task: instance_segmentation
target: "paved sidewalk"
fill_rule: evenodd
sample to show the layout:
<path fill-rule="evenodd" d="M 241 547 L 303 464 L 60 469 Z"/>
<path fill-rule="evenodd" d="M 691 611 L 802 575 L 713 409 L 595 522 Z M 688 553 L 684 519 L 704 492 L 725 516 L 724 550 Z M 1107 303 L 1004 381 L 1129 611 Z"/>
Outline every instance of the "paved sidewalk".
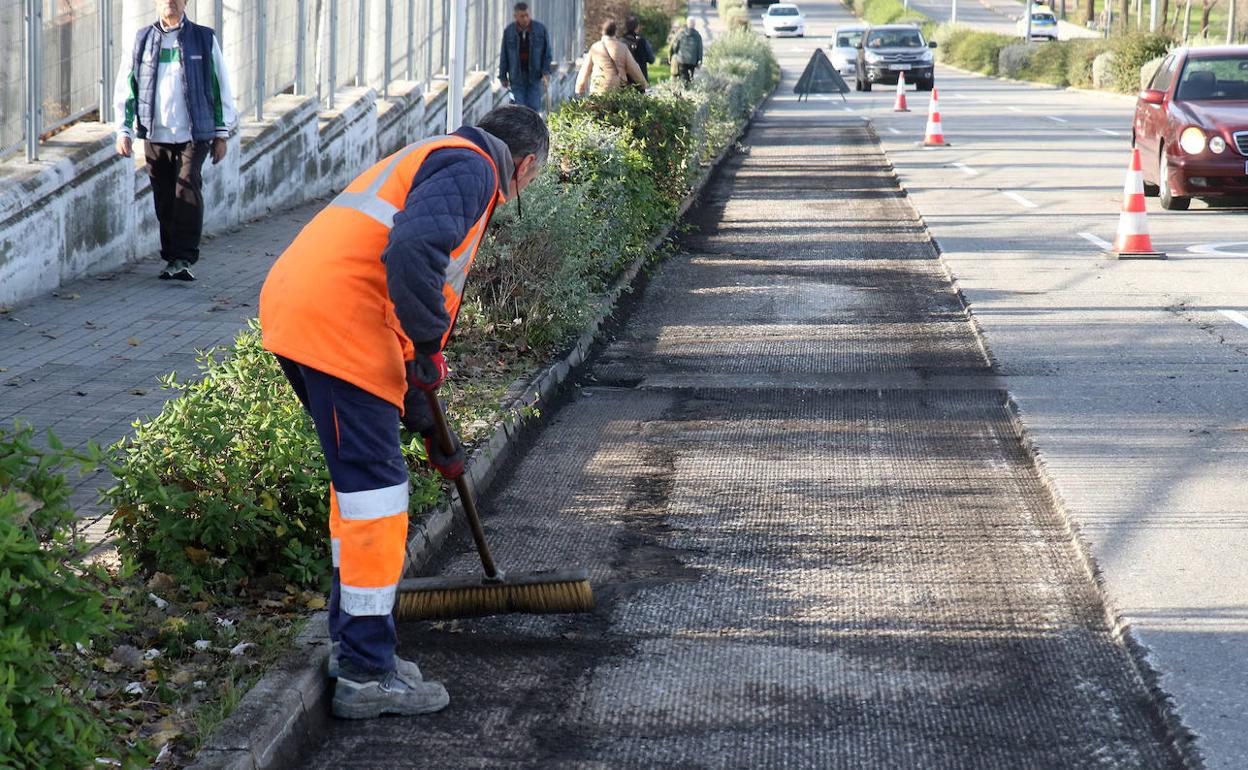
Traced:
<path fill-rule="evenodd" d="M 171 394 L 161 389 L 157 378 L 174 371 L 184 376 L 194 373 L 195 350 L 226 344 L 257 314 L 258 291 L 271 264 L 307 220 L 325 203 L 315 202 L 205 241 L 196 282 L 161 281 L 156 277 L 163 263 L 155 256 L 113 273 L 76 281 L 49 295 L 17 306 L 0 315 L 0 423 L 11 426 L 14 420 L 26 421 L 40 431 L 51 430 L 69 447 L 85 447 L 88 441 L 109 445 L 129 433 L 134 420 L 156 414 Z M 95 501 L 97 489 L 108 484 L 108 476 L 101 473 L 76 480 L 73 500 L 79 507 L 86 539 L 94 545 L 104 539 L 107 522 Z"/>

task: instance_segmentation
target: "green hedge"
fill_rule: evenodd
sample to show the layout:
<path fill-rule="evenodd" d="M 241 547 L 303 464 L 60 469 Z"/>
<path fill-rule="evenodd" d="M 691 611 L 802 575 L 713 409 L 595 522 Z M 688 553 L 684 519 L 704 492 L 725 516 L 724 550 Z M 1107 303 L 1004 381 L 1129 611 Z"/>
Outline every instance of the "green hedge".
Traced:
<path fill-rule="evenodd" d="M 49 434 L 46 448 L 37 443 L 30 427 L 16 426 L 12 431 L 0 429 L 0 597 L 0 710 L 0 768 L 90 767 L 97 757 L 112 758 L 132 767 L 138 760 L 137 749 L 126 747 L 123 728 L 107 721 L 94 704 L 94 692 L 83 678 L 84 660 L 94 643 L 104 643 L 121 621 L 110 608 L 115 597 L 110 577 L 102 570 L 81 561 L 82 553 L 72 534 L 74 513 L 68 502 L 70 490 L 64 474 L 94 468 L 101 458 L 96 449 L 83 453 L 68 452 Z"/>

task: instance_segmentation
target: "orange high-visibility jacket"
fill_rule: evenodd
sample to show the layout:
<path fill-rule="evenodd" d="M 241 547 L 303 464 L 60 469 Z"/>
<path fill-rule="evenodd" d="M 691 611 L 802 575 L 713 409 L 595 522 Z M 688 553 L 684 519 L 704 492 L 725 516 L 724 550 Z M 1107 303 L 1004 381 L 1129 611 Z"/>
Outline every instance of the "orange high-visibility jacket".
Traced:
<path fill-rule="evenodd" d="M 395 215 L 402 210 L 423 163 L 432 151 L 449 148 L 471 149 L 486 158 L 494 172 L 494 191 L 489 204 L 456 248 L 451 251 L 442 293 L 450 324 L 440 340 L 444 346 L 460 306 L 467 275 L 495 206 L 504 199 L 498 167 L 488 153 L 466 138 L 451 134 L 417 142 L 386 158 L 359 176 L 305 227 L 275 263 L 260 293 L 260 318 L 266 350 L 351 383 L 401 408 L 407 388 L 405 361 L 414 358 L 413 341 L 403 332 L 387 287 L 387 272 L 381 256 L 388 245 Z"/>

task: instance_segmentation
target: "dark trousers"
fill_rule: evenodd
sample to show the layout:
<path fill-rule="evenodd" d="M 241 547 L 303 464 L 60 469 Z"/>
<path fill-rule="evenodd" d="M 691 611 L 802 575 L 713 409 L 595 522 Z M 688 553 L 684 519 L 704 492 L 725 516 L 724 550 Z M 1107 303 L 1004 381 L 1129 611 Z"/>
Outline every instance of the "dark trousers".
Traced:
<path fill-rule="evenodd" d="M 184 260 L 191 264 L 197 263 L 203 226 L 202 168 L 210 150 L 211 142 L 200 141 L 174 144 L 145 143 L 146 162 L 152 189 L 156 216 L 159 223 L 162 258 L 169 262 Z"/>
<path fill-rule="evenodd" d="M 690 82 L 694 75 L 697 65 L 680 63 L 678 66 L 678 76 L 686 83 Z"/>
<path fill-rule="evenodd" d="M 279 363 L 294 391 L 311 416 L 323 449 L 332 484 L 331 495 L 383 488 L 406 483 L 410 475 L 399 444 L 399 410 L 395 406 L 347 382 L 278 356 Z M 373 560 L 397 558 L 397 566 L 401 569 L 406 542 L 405 536 L 391 542 L 373 542 L 365 554 L 338 538 L 352 535 L 334 529 L 331 510 L 331 540 L 334 559 L 328 622 L 331 641 L 341 642 L 341 660 L 360 673 L 378 674 L 393 670 L 397 635 L 391 607 L 354 614 L 342 595 L 344 585 L 361 566 L 349 560 L 363 557 Z M 403 514 L 403 535 L 406 531 L 406 513 Z"/>

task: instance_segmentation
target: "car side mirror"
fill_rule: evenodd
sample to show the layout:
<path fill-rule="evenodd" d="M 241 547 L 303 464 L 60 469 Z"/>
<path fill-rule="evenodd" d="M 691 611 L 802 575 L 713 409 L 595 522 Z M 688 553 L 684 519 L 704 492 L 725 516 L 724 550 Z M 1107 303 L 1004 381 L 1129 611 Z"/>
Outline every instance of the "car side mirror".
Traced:
<path fill-rule="evenodd" d="M 1147 104 L 1159 105 L 1163 104 L 1165 99 L 1165 92 L 1152 89 L 1144 89 L 1139 92 L 1139 99 Z"/>
<path fill-rule="evenodd" d="M 859 50 L 862 50 L 864 47 L 863 43 L 859 42 L 854 47 Z"/>
<path fill-rule="evenodd" d="M 936 49 L 938 46 L 937 42 L 933 41 L 929 41 L 928 46 L 931 49 Z"/>

